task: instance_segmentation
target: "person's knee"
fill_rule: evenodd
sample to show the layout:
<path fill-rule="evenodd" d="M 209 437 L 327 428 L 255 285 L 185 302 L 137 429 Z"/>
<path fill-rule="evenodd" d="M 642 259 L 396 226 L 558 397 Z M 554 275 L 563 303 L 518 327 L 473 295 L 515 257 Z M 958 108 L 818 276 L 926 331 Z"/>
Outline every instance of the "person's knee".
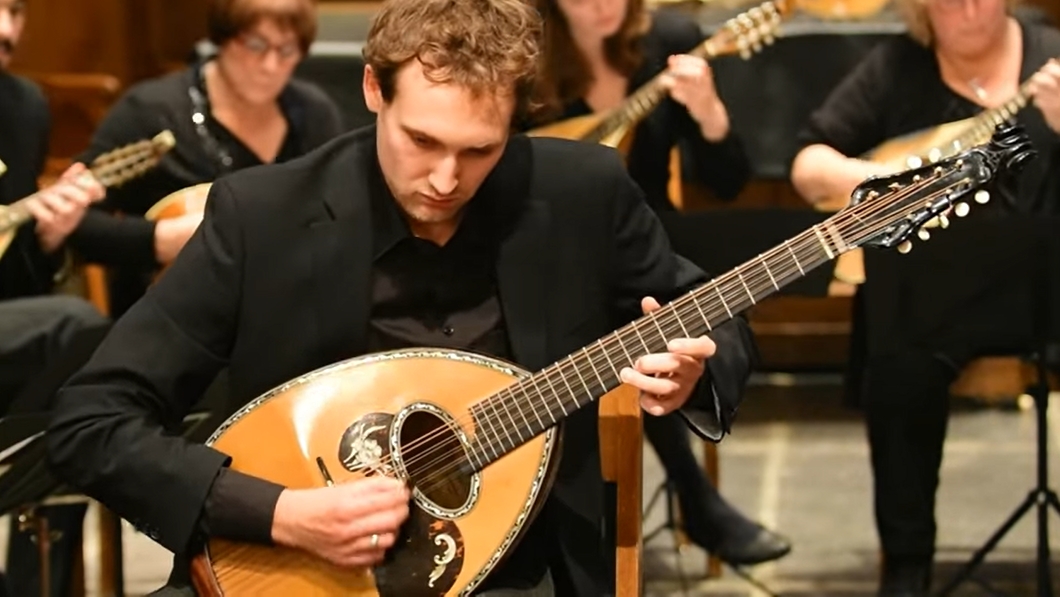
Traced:
<path fill-rule="evenodd" d="M 107 324 L 107 319 L 90 303 L 83 299 L 74 296 L 60 295 L 45 297 L 51 307 L 59 316 L 59 325 L 63 327 L 74 331 L 101 326 Z"/>

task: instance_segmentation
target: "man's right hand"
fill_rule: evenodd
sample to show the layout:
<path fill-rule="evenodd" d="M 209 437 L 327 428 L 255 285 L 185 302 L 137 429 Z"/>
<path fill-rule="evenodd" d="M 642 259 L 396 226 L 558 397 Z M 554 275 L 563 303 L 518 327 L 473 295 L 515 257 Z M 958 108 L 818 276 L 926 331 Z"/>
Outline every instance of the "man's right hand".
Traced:
<path fill-rule="evenodd" d="M 392 478 L 373 477 L 316 489 L 284 489 L 280 495 L 274 511 L 272 537 L 277 544 L 301 549 L 319 556 L 339 566 L 352 567 L 372 566 L 382 561 L 386 550 L 395 543 L 400 527 L 408 517 L 410 493 L 403 483 Z"/>

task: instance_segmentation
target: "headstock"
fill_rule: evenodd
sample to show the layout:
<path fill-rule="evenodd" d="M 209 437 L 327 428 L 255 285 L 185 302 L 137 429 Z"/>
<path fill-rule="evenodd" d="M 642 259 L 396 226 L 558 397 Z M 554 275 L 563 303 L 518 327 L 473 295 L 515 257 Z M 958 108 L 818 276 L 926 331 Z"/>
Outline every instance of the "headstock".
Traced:
<path fill-rule="evenodd" d="M 794 0 L 772 0 L 763 3 L 726 21 L 724 25 L 701 46 L 707 57 L 711 57 L 729 54 L 738 54 L 746 60 L 754 53 L 760 52 L 764 46 L 772 44 L 778 34 L 781 23 L 794 13 Z"/>
<path fill-rule="evenodd" d="M 151 139 L 139 141 L 118 148 L 98 156 L 90 165 L 91 172 L 103 186 L 110 187 L 119 186 L 125 182 L 139 176 L 148 170 L 156 166 L 164 155 L 175 145 L 175 138 L 171 131 L 165 130 Z"/>
<path fill-rule="evenodd" d="M 915 232 L 924 240 L 928 239 L 927 224 L 936 219 L 943 228 L 948 225 L 947 215 L 951 212 L 959 217 L 967 215 L 971 209 L 967 199 L 971 195 L 977 204 L 989 202 L 989 192 L 982 187 L 996 178 L 1009 176 L 1019 172 L 1027 161 L 1035 157 L 1036 152 L 1023 128 L 1008 121 L 997 126 L 991 141 L 930 165 L 904 171 L 890 176 L 869 178 L 853 191 L 851 205 L 833 216 L 836 231 L 848 246 L 897 247 L 903 254 L 911 248 L 910 238 Z"/>

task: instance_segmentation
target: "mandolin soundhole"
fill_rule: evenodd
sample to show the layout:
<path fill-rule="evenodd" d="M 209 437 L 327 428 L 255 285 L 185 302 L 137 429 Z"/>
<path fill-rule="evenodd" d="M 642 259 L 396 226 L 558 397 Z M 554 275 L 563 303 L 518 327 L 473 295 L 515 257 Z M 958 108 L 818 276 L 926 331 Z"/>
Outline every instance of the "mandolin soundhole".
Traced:
<path fill-rule="evenodd" d="M 399 429 L 400 460 L 412 485 L 423 499 L 449 514 L 457 510 L 465 510 L 473 498 L 475 481 L 469 465 L 461 435 L 454 430 L 453 424 L 441 413 L 418 410 L 407 414 Z"/>

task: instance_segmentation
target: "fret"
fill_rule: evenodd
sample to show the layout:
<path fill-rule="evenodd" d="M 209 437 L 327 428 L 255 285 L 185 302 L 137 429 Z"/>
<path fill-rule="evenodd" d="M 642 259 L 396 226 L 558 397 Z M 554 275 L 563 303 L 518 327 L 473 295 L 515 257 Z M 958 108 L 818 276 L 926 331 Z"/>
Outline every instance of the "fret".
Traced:
<path fill-rule="evenodd" d="M 565 413 L 565 409 L 563 406 L 562 395 L 555 390 L 549 375 L 545 375 L 545 380 L 548 385 L 553 397 L 555 397 L 561 408 Z M 551 408 L 546 408 L 545 411 L 549 416 L 553 424 L 557 422 Z M 547 427 L 546 426 L 535 408 L 534 411 L 543 429 Z M 573 396 L 573 394 L 568 387 L 568 393 Z M 560 373 L 561 380 L 563 378 L 562 371 Z"/>
<path fill-rule="evenodd" d="M 775 279 L 772 273 L 766 260 L 763 255 L 759 255 L 757 260 L 762 265 L 770 280 L 775 290 L 779 290 L 780 288 Z"/>
<path fill-rule="evenodd" d="M 696 295 L 699 293 L 691 293 L 691 299 L 693 304 L 699 313 L 701 317 L 709 332 L 713 330 L 709 319 L 703 311 L 700 305 Z"/>
<path fill-rule="evenodd" d="M 797 267 L 799 271 L 800 275 L 806 275 L 795 253 L 791 248 L 790 241 L 785 241 L 784 245 L 788 250 L 794 260 Z"/>
<path fill-rule="evenodd" d="M 826 240 L 819 230 L 818 226 L 814 225 L 811 228 L 814 233 L 830 259 L 834 257 L 833 253 L 828 245 Z"/>
<path fill-rule="evenodd" d="M 500 443 L 500 437 L 496 430 L 492 419 L 485 413 L 485 408 L 492 405 L 492 399 L 481 402 L 482 408 L 478 411 L 483 415 L 475 418 L 476 428 L 476 442 L 483 448 L 488 447 L 492 449 L 494 459 L 498 458 L 504 452 L 499 452 L 496 444 Z M 489 437 L 491 431 L 496 440 L 495 444 Z M 481 429 L 482 433 L 477 432 Z"/>
<path fill-rule="evenodd" d="M 747 294 L 752 304 L 752 305 L 756 304 L 756 300 L 754 296 L 743 277 L 741 272 L 738 266 L 735 271 L 737 275 L 739 280 Z"/>
<path fill-rule="evenodd" d="M 624 342 L 622 338 L 617 331 L 611 333 L 611 335 L 615 340 L 623 352 L 629 365 L 630 366 L 634 366 L 635 360 L 630 354 L 626 348 Z"/>
<path fill-rule="evenodd" d="M 583 347 L 581 351 L 586 358 L 589 366 L 592 370 L 600 384 L 601 388 L 607 388 L 600 375 L 592 361 L 591 357 L 588 353 L 586 348 Z"/>
<path fill-rule="evenodd" d="M 724 308 L 731 319 L 733 316 L 732 312 L 726 302 L 723 296 L 717 283 L 713 284 L 714 289 Z"/>
<path fill-rule="evenodd" d="M 519 407 L 519 412 L 523 419 L 526 428 L 531 428 L 531 424 L 527 418 L 521 404 Z M 532 400 L 528 400 L 527 405 L 530 406 L 532 412 L 538 419 L 538 423 L 541 424 L 540 416 L 537 413 L 537 408 L 535 408 Z M 542 395 L 534 380 L 533 375 L 530 378 L 534 385 L 534 389 L 537 391 L 539 396 L 543 396 Z M 524 395 L 526 395 L 528 399 L 530 398 L 524 390 Z"/>
<path fill-rule="evenodd" d="M 596 343 L 600 348 L 608 364 L 611 368 L 616 378 L 619 377 L 619 373 L 607 352 L 602 343 L 602 339 L 598 339 Z"/>
<path fill-rule="evenodd" d="M 509 402 L 518 405 L 517 399 L 513 392 L 509 392 L 513 399 L 514 400 L 506 401 L 501 400 L 500 408 L 503 409 L 504 413 L 512 423 L 512 427 L 508 428 L 506 424 L 502 423 L 505 435 L 511 442 L 511 430 L 519 428 L 513 417 L 509 408 Z M 529 399 L 529 396 L 526 392 L 525 388 L 523 388 L 523 393 L 525 398 Z"/>
<path fill-rule="evenodd" d="M 647 314 L 647 318 L 651 320 L 659 334 L 659 336 L 662 341 L 662 345 L 665 346 L 667 342 L 666 335 L 665 333 L 659 325 L 656 316 L 656 312 L 652 311 Z M 649 354 L 651 351 L 649 348 Z"/>
<path fill-rule="evenodd" d="M 574 370 L 587 395 L 588 395 L 591 401 L 593 393 L 586 382 L 575 362 L 572 356 L 568 356 L 568 361 L 571 363 Z M 570 395 L 575 396 L 574 391 Z M 578 403 L 577 397 L 574 402 Z M 565 414 L 566 417 L 566 411 Z"/>
<path fill-rule="evenodd" d="M 651 352 L 650 349 L 642 336 L 639 331 L 639 327 L 635 321 L 631 326 L 632 329 L 640 341 L 645 351 L 645 354 L 649 354 Z"/>

